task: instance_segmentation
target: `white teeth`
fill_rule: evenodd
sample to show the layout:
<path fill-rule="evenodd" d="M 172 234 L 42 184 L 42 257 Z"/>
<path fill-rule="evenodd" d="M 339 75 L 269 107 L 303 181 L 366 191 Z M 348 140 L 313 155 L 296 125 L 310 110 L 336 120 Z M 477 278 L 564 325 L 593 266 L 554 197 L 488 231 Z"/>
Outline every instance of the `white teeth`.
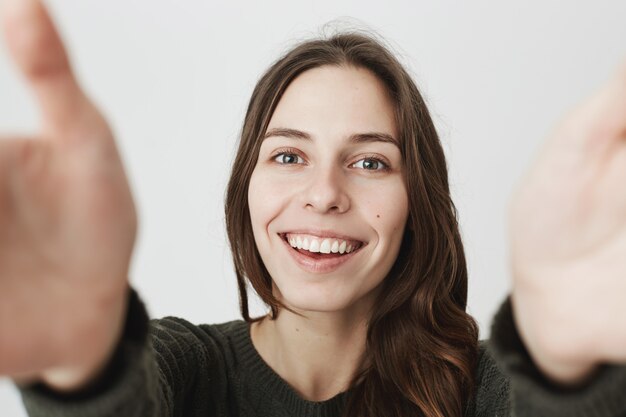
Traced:
<path fill-rule="evenodd" d="M 311 240 L 310 246 L 308 250 L 313 253 L 321 252 L 320 251 L 320 244 L 318 240 L 314 239 Z"/>
<path fill-rule="evenodd" d="M 330 239 L 324 239 L 321 244 L 319 249 L 320 253 L 324 253 L 327 254 L 331 252 L 331 244 Z"/>
<path fill-rule="evenodd" d="M 294 248 L 307 250 L 314 253 L 321 253 L 325 254 L 336 253 L 342 254 L 346 253 L 350 253 L 358 248 L 358 244 L 347 243 L 347 241 L 329 238 L 322 239 L 318 239 L 311 237 L 296 236 L 292 235 L 293 236 L 287 236 L 288 243 Z"/>
<path fill-rule="evenodd" d="M 342 242 L 339 247 L 339 253 L 342 254 L 345 252 L 347 244 L 346 241 L 342 241 Z"/>

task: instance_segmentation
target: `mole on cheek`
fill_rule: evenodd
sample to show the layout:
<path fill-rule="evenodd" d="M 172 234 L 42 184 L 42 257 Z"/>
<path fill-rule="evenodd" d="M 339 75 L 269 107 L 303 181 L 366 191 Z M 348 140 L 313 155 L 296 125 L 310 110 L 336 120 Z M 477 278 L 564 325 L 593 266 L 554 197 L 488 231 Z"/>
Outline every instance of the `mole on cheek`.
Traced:
<path fill-rule="evenodd" d="M 380 215 L 378 214 L 375 216 L 378 218 L 380 218 Z"/>

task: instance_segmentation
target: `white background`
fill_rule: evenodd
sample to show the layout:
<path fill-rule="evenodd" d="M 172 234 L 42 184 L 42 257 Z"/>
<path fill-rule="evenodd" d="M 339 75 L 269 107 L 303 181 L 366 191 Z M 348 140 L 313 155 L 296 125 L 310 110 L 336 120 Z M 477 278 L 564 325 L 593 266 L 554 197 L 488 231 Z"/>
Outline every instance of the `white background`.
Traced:
<path fill-rule="evenodd" d="M 369 27 L 387 38 L 413 73 L 428 102 L 447 153 L 453 197 L 459 211 L 470 276 L 469 310 L 480 322 L 482 338 L 488 337 L 490 318 L 509 289 L 506 237 L 506 206 L 515 183 L 527 167 L 539 144 L 565 112 L 595 89 L 626 57 L 626 1 L 531 1 L 514 3 L 478 1 L 290 1 L 236 2 L 193 0 L 48 0 L 50 7 L 68 44 L 80 79 L 114 126 L 140 212 L 141 227 L 130 276 L 153 316 L 180 315 L 194 322 L 221 322 L 239 317 L 235 280 L 224 230 L 223 197 L 239 129 L 252 88 L 263 70 L 295 41 L 319 34 L 324 24 L 333 20 L 331 27 Z M 0 132 L 28 132 L 37 129 L 37 113 L 30 95 L 3 50 L 0 56 Z M 25 417 L 18 394 L 6 379 L 0 379 L 0 416 Z"/>

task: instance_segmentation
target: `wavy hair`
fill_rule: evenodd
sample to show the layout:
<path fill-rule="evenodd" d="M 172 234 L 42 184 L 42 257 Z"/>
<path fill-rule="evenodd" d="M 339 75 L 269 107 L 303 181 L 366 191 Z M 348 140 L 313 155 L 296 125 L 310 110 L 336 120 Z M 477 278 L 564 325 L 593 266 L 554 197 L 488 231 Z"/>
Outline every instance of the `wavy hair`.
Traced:
<path fill-rule="evenodd" d="M 225 209 L 227 231 L 237 276 L 242 317 L 249 322 L 260 320 L 249 315 L 247 288 L 248 281 L 270 309 L 274 318 L 284 306 L 272 295 L 272 279 L 265 267 L 254 241 L 247 197 L 250 179 L 256 164 L 262 139 L 274 110 L 286 88 L 300 73 L 321 66 L 351 66 L 368 69 L 382 81 L 394 103 L 409 203 L 409 215 L 398 257 L 384 281 L 368 325 L 364 365 L 361 372 L 354 377 L 344 411 L 344 416 L 392 416 L 461 417 L 473 394 L 478 352 L 478 328 L 473 318 L 466 313 L 467 291 L 467 267 L 455 208 L 450 195 L 445 155 L 425 102 L 410 75 L 382 42 L 367 34 L 344 32 L 326 38 L 303 41 L 280 58 L 261 76 L 252 93 L 227 189 Z"/>

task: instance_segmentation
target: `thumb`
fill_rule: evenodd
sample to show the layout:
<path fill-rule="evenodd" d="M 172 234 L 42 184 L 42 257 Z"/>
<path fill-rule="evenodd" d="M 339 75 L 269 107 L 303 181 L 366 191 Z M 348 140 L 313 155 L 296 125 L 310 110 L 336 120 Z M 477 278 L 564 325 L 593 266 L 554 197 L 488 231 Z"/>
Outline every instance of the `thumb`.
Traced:
<path fill-rule="evenodd" d="M 2 20 L 6 40 L 9 51 L 37 98 L 45 131 L 49 133 L 64 133 L 80 124 L 85 124 L 86 120 L 93 120 L 95 111 L 78 84 L 72 72 L 69 60 L 62 42 L 47 11 L 39 0 L 3 0 Z"/>
<path fill-rule="evenodd" d="M 588 158 L 597 157 L 603 159 L 616 150 L 616 146 L 621 147 L 626 136 L 626 59 L 622 64 L 616 69 L 610 78 L 585 101 L 576 107 L 562 125 L 564 134 L 557 137 L 559 142 L 555 144 L 562 149 L 573 148 L 579 151 Z"/>

